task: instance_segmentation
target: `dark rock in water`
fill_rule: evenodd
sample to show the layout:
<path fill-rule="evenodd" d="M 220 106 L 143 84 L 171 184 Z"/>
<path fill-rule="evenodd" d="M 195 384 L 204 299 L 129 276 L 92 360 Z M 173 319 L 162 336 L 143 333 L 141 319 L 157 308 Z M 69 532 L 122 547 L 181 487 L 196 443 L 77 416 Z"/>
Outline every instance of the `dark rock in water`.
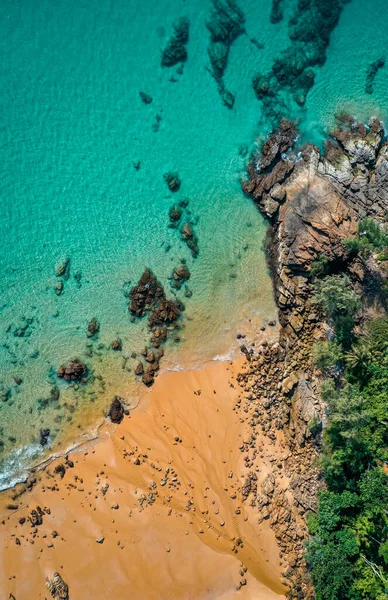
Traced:
<path fill-rule="evenodd" d="M 221 41 L 215 41 L 209 43 L 208 49 L 208 53 L 212 68 L 212 74 L 216 81 L 221 81 L 225 70 L 227 65 L 229 53 L 229 46 L 225 44 Z"/>
<path fill-rule="evenodd" d="M 40 435 L 39 440 L 40 445 L 43 446 L 47 445 L 50 434 L 50 429 L 41 429 L 39 435 Z"/>
<path fill-rule="evenodd" d="M 170 227 L 176 227 L 180 220 L 182 216 L 182 208 L 178 205 L 173 205 L 170 209 L 169 211 Z"/>
<path fill-rule="evenodd" d="M 385 66 L 385 59 L 386 58 L 382 57 L 377 60 L 371 63 L 368 67 L 367 73 L 366 80 L 365 92 L 369 94 L 373 94 L 373 83 L 376 76 L 379 70 Z"/>
<path fill-rule="evenodd" d="M 277 122 L 283 114 L 290 110 L 280 92 L 285 91 L 291 92 L 294 99 L 300 106 L 304 105 L 308 93 L 314 83 L 314 74 L 310 67 L 321 66 L 326 62 L 326 50 L 330 40 L 331 33 L 337 24 L 342 10 L 346 0 L 324 0 L 320 1 L 312 0 L 296 2 L 296 10 L 289 22 L 289 35 L 291 44 L 280 53 L 274 60 L 271 72 L 265 76 L 261 76 L 262 80 L 254 77 L 253 84 L 256 95 L 262 102 L 266 113 Z M 273 0 L 271 15 L 271 21 L 276 22 L 282 18 L 284 0 Z"/>
<path fill-rule="evenodd" d="M 145 357 L 145 361 L 149 363 L 153 363 L 155 360 L 155 356 L 152 350 L 150 351 L 149 351 Z"/>
<path fill-rule="evenodd" d="M 76 282 L 77 288 L 81 288 L 82 272 L 78 271 L 75 273 L 74 274 L 74 279 Z"/>
<path fill-rule="evenodd" d="M 142 382 L 148 387 L 152 386 L 154 382 L 154 377 L 152 373 L 145 373 L 142 378 Z"/>
<path fill-rule="evenodd" d="M 122 402 L 122 399 L 117 396 L 115 396 L 112 402 L 109 410 L 108 415 L 113 423 L 121 423 L 124 417 L 124 406 Z"/>
<path fill-rule="evenodd" d="M 235 101 L 235 95 L 231 92 L 230 91 L 225 89 L 221 94 L 222 100 L 225 106 L 226 106 L 230 109 L 232 109 Z"/>
<path fill-rule="evenodd" d="M 2 389 L 0 391 L 0 401 L 5 402 L 7 402 L 9 399 L 11 394 L 10 390 L 6 390 Z"/>
<path fill-rule="evenodd" d="M 57 376 L 66 380 L 67 381 L 76 381 L 81 379 L 86 373 L 86 365 L 76 358 L 66 365 L 61 365 L 57 372 Z"/>
<path fill-rule="evenodd" d="M 64 289 L 64 286 L 63 281 L 58 281 L 56 284 L 54 289 L 57 296 L 60 296 L 62 293 Z"/>
<path fill-rule="evenodd" d="M 189 20 L 183 16 L 173 24 L 173 33 L 162 52 L 161 65 L 164 67 L 171 67 L 181 62 L 185 62 L 187 59 L 187 52 L 186 47 L 189 37 Z"/>
<path fill-rule="evenodd" d="M 68 600 L 69 596 L 69 588 L 57 571 L 50 580 L 47 576 L 46 579 L 45 584 L 51 595 L 55 600 Z"/>
<path fill-rule="evenodd" d="M 140 91 L 139 94 L 142 102 L 147 105 L 152 103 L 153 100 L 151 96 L 142 91 Z"/>
<path fill-rule="evenodd" d="M 144 373 L 144 369 L 143 364 L 139 361 L 134 371 L 135 375 L 139 376 L 143 374 Z"/>
<path fill-rule="evenodd" d="M 181 180 L 177 172 L 169 172 L 165 173 L 163 177 L 168 186 L 170 190 L 174 192 L 178 191 L 181 185 Z"/>
<path fill-rule="evenodd" d="M 146 269 L 140 279 L 138 285 L 133 287 L 130 291 L 130 302 L 129 309 L 132 314 L 137 317 L 141 317 L 154 306 L 158 304 L 160 300 L 164 297 L 164 289 L 150 269 Z"/>
<path fill-rule="evenodd" d="M 141 317 L 148 313 L 148 323 L 151 334 L 151 343 L 153 347 L 157 348 L 166 341 L 168 332 L 178 327 L 177 321 L 185 307 L 179 299 L 173 300 L 167 299 L 163 288 L 150 269 L 146 269 L 139 281 L 138 285 L 133 287 L 130 292 L 130 302 L 129 309 L 134 317 Z M 145 385 L 152 385 L 156 371 L 159 369 L 159 363 L 155 353 L 144 348 L 141 353 L 149 364 L 144 374 L 144 365 L 140 361 L 135 370 L 135 375 L 144 375 L 142 379 Z"/>
<path fill-rule="evenodd" d="M 193 230 L 190 224 L 187 221 L 183 226 L 181 230 L 181 235 L 182 239 L 187 245 L 190 249 L 194 258 L 196 258 L 199 252 L 198 245 L 198 239 Z"/>
<path fill-rule="evenodd" d="M 172 301 L 165 298 L 160 303 L 158 307 L 150 316 L 149 321 L 150 325 L 168 324 L 172 323 L 177 320 L 180 315 L 180 310 L 178 307 L 178 302 Z"/>
<path fill-rule="evenodd" d="M 278 23 L 283 20 L 284 6 L 284 0 L 272 0 L 272 4 L 270 18 L 271 23 L 274 24 Z"/>
<path fill-rule="evenodd" d="M 13 378 L 15 382 L 18 386 L 22 384 L 23 380 L 23 379 L 17 376 L 13 377 Z"/>
<path fill-rule="evenodd" d="M 151 338 L 151 342 L 153 346 L 153 347 L 158 348 L 161 344 L 165 342 L 167 338 L 167 331 L 166 327 L 154 327 L 153 330 L 153 335 Z"/>
<path fill-rule="evenodd" d="M 227 65 L 230 46 L 237 37 L 245 32 L 245 15 L 234 0 L 212 0 L 213 7 L 209 18 L 206 25 L 210 33 L 210 41 L 208 51 L 212 69 L 212 75 L 219 83 L 222 79 Z"/>
<path fill-rule="evenodd" d="M 50 391 L 50 395 L 49 400 L 54 401 L 58 401 L 60 397 L 60 391 L 58 387 L 54 386 L 53 386 Z"/>
<path fill-rule="evenodd" d="M 118 338 L 112 342 L 112 349 L 117 351 L 121 351 L 122 349 L 122 340 L 119 338 Z"/>
<path fill-rule="evenodd" d="M 89 323 L 88 325 L 87 334 L 88 337 L 93 337 L 98 332 L 100 328 L 100 324 L 99 323 L 95 317 L 93 317 Z"/>
<path fill-rule="evenodd" d="M 172 286 L 177 289 L 181 288 L 183 282 L 187 281 L 190 277 L 190 272 L 186 265 L 182 264 L 177 267 L 174 270 L 172 278 L 173 278 L 173 282 Z"/>
<path fill-rule="evenodd" d="M 252 38 L 251 37 L 250 42 L 254 45 L 259 49 L 264 49 L 265 45 L 257 40 L 256 38 Z"/>
<path fill-rule="evenodd" d="M 59 263 L 57 264 L 56 269 L 56 276 L 59 277 L 63 277 L 64 279 L 68 279 L 70 274 L 70 257 L 66 257 L 62 259 L 61 259 Z"/>

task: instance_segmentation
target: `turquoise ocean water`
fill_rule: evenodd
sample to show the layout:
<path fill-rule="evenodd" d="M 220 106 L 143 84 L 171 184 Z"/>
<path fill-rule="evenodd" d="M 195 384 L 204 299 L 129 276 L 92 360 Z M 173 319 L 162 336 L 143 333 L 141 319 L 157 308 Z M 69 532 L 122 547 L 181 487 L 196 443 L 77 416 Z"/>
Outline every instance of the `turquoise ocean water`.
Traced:
<path fill-rule="evenodd" d="M 289 45 L 287 21 L 297 2 L 285 0 L 285 19 L 276 25 L 270 23 L 271 2 L 264 0 L 241 0 L 239 4 L 245 13 L 247 34 L 239 37 L 232 46 L 225 75 L 226 87 L 237 94 L 233 110 L 224 107 L 209 71 L 207 18 L 211 7 L 209 0 L 57 0 L 3 0 L 0 6 L 0 112 L 2 173 L 0 183 L 0 392 L 0 489 L 17 480 L 29 465 L 40 460 L 44 452 L 38 443 L 40 427 L 51 428 L 51 452 L 59 452 L 101 419 L 114 393 L 134 404 L 144 390 L 134 382 L 132 351 L 141 349 L 147 336 L 145 323 L 131 323 L 124 291 L 138 280 L 145 266 L 150 266 L 168 291 L 172 269 L 184 258 L 190 270 L 190 299 L 178 292 L 187 307 L 180 343 L 169 343 L 161 369 L 191 368 L 215 357 L 232 356 L 236 348 L 236 333 L 243 330 L 253 336 L 256 323 L 268 321 L 276 315 L 263 247 L 265 224 L 255 208 L 241 193 L 239 184 L 247 159 L 244 151 L 265 137 L 271 126 L 252 90 L 251 79 L 258 70 L 269 70 L 276 55 Z M 333 31 L 325 65 L 317 71 L 316 82 L 303 109 L 290 108 L 290 116 L 298 116 L 304 138 L 320 144 L 337 111 L 346 110 L 364 120 L 372 115 L 387 118 L 388 65 L 376 75 L 373 95 L 365 95 L 365 73 L 369 63 L 385 55 L 387 45 L 388 13 L 384 0 L 354 0 L 344 8 L 339 24 Z M 188 59 L 181 74 L 177 68 L 160 68 L 160 51 L 171 34 L 173 20 L 186 15 L 190 21 Z M 173 203 L 187 198 L 199 243 L 200 254 L 195 261 L 175 230 L 168 228 L 168 209 Z M 93 383 L 76 388 L 57 381 L 55 372 L 59 365 L 76 356 L 84 360 L 96 378 Z M 71 257 L 70 275 L 60 296 L 55 295 L 55 266 L 65 256 Z M 178 171 L 182 181 L 181 190 L 170 194 L 162 176 L 168 170 Z M 87 323 L 93 316 L 100 322 L 100 332 L 93 342 L 86 336 Z M 60 400 L 44 403 L 53 384 L 60 388 Z M 116 337 L 123 339 L 122 353 L 109 349 Z M 144 104 L 139 97 L 140 90 L 152 96 L 152 104 Z M 254 37 L 263 47 L 250 43 Z"/>

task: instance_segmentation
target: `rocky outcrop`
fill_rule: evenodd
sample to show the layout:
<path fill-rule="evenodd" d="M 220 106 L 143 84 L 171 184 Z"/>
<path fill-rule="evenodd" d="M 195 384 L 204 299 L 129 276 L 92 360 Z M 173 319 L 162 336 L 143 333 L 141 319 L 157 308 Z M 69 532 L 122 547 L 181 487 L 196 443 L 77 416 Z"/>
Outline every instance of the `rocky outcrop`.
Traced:
<path fill-rule="evenodd" d="M 210 33 L 210 42 L 208 48 L 208 53 L 211 65 L 211 72 L 218 85 L 218 90 L 225 106 L 231 109 L 234 103 L 234 94 L 225 88 L 223 77 L 227 66 L 230 48 L 233 42 L 241 35 L 245 32 L 245 17 L 243 12 L 234 0 L 212 0 L 213 7 L 209 18 L 206 25 Z"/>
<path fill-rule="evenodd" d="M 56 572 L 51 579 L 47 577 L 45 582 L 46 586 L 54 600 L 68 600 L 69 596 L 69 588 L 60 575 Z"/>
<path fill-rule="evenodd" d="M 139 281 L 139 283 L 130 290 L 130 300 L 129 309 L 133 317 L 142 317 L 148 314 L 148 324 L 151 334 L 151 344 L 156 348 L 166 341 L 168 334 L 179 327 L 179 320 L 184 307 L 182 303 L 179 299 L 171 300 L 166 297 L 163 287 L 157 279 L 150 269 L 146 269 Z M 145 347 L 143 354 L 146 358 L 146 362 L 152 363 L 145 369 L 140 361 L 136 367 L 135 374 L 142 377 L 143 383 L 148 386 L 154 382 L 155 375 L 159 369 L 159 360 L 164 353 L 160 351 L 152 355 L 154 360 L 147 360 L 150 355 Z M 181 276 L 186 275 L 186 271 L 180 271 Z"/>
<path fill-rule="evenodd" d="M 268 254 L 274 280 L 274 290 L 279 312 L 280 332 L 279 343 L 249 349 L 244 346 L 242 350 L 247 356 L 247 364 L 238 379 L 246 394 L 246 412 L 251 415 L 252 436 L 249 447 L 255 447 L 255 432 L 258 427 L 270 440 L 276 440 L 278 430 L 282 431 L 290 452 L 283 467 L 290 478 L 290 488 L 287 494 L 269 479 L 257 486 L 258 492 L 250 493 L 250 481 L 243 486 L 243 497 L 259 510 L 259 520 L 269 519 L 289 567 L 284 573 L 289 589 L 289 599 L 310 598 L 314 596 L 304 561 L 304 542 L 307 536 L 306 518 L 309 513 L 316 510 L 317 490 L 322 486 L 317 461 L 324 409 L 319 392 L 319 382 L 311 360 L 311 348 L 316 341 L 326 337 L 325 327 L 312 304 L 312 265 L 324 256 L 329 272 L 346 271 L 353 286 L 361 292 L 366 266 L 357 259 L 351 261 L 342 242 L 356 233 L 359 220 L 367 216 L 383 222 L 388 206 L 388 146 L 381 123 L 373 119 L 367 126 L 342 116 L 338 129 L 331 133 L 323 153 L 312 144 L 297 148 L 297 131 L 290 121 L 282 121 L 278 129 L 270 134 L 260 153 L 254 156 L 248 169 L 249 179 L 243 183 L 243 190 L 251 196 L 270 223 Z M 252 460 L 248 455 L 245 466 L 252 468 Z"/>
<path fill-rule="evenodd" d="M 123 420 L 124 416 L 124 406 L 121 398 L 117 396 L 115 396 L 111 404 L 109 409 L 108 416 L 113 423 L 118 424 Z"/>
<path fill-rule="evenodd" d="M 86 365 L 77 358 L 76 358 L 67 364 L 60 366 L 57 372 L 57 376 L 67 381 L 78 381 L 84 378 L 86 374 L 87 370 Z"/>

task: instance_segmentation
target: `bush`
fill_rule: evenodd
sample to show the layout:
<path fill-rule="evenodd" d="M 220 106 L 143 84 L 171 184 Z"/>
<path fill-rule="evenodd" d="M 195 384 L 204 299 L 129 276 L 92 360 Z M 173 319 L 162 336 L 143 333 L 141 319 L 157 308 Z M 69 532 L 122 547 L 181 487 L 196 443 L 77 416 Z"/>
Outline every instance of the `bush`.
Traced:
<path fill-rule="evenodd" d="M 314 362 L 318 369 L 325 371 L 332 368 L 337 366 L 341 362 L 343 355 L 341 348 L 338 343 L 331 341 L 327 342 L 319 342 L 314 346 L 313 351 L 313 356 Z"/>
<path fill-rule="evenodd" d="M 314 295 L 312 299 L 312 304 L 322 308 L 328 322 L 334 327 L 339 341 L 345 345 L 350 343 L 352 336 L 352 330 L 354 326 L 354 318 L 357 312 L 361 307 L 361 301 L 359 297 L 351 288 L 349 279 L 346 276 L 335 275 L 328 276 L 321 280 L 317 280 L 314 285 L 315 291 Z"/>

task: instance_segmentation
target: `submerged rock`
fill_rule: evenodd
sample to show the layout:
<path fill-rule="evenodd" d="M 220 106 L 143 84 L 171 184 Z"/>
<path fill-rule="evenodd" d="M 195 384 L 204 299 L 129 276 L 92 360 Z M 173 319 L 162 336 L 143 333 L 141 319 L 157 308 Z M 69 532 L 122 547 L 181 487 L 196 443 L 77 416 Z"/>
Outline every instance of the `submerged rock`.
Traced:
<path fill-rule="evenodd" d="M 139 94 L 142 102 L 147 105 L 151 103 L 152 103 L 153 100 L 151 96 L 142 91 L 140 91 Z"/>
<path fill-rule="evenodd" d="M 373 83 L 376 76 L 379 70 L 385 66 L 385 59 L 386 58 L 382 57 L 377 60 L 371 63 L 368 67 L 366 79 L 365 92 L 369 94 L 373 94 Z"/>
<path fill-rule="evenodd" d="M 85 364 L 76 358 L 69 363 L 65 365 L 60 366 L 57 372 L 57 376 L 67 381 L 76 381 L 81 379 L 86 373 L 87 369 Z"/>
<path fill-rule="evenodd" d="M 123 420 L 124 416 L 124 406 L 122 400 L 119 396 L 115 396 L 110 406 L 109 410 L 108 415 L 112 422 L 118 424 Z"/>
<path fill-rule="evenodd" d="M 198 239 L 193 230 L 192 226 L 187 222 L 185 222 L 181 230 L 181 235 L 182 239 L 187 245 L 191 251 L 194 258 L 198 256 L 199 251 L 198 246 Z"/>
<path fill-rule="evenodd" d="M 187 59 L 187 52 L 186 47 L 189 37 L 189 21 L 186 17 L 182 17 L 173 24 L 173 33 L 162 52 L 161 63 L 162 67 L 171 67 L 179 63 L 185 62 Z"/>
<path fill-rule="evenodd" d="M 48 443 L 50 434 L 50 429 L 40 429 L 39 438 L 39 442 L 41 446 L 45 446 Z"/>
<path fill-rule="evenodd" d="M 174 269 L 172 277 L 173 281 L 172 286 L 173 287 L 177 289 L 180 289 L 183 283 L 189 279 L 191 274 L 190 273 L 189 269 L 183 264 L 180 265 Z"/>
<path fill-rule="evenodd" d="M 87 334 L 88 337 L 94 337 L 97 332 L 98 332 L 100 328 L 100 324 L 99 323 L 95 317 L 93 317 L 89 323 L 88 325 Z"/>
<path fill-rule="evenodd" d="M 118 338 L 112 342 L 112 349 L 117 351 L 121 351 L 122 349 L 122 340 L 119 338 Z"/>
<path fill-rule="evenodd" d="M 169 211 L 170 227 L 175 228 L 177 227 L 181 219 L 182 215 L 182 208 L 178 205 L 173 205 L 170 209 Z"/>
<path fill-rule="evenodd" d="M 181 185 L 181 180 L 177 172 L 174 172 L 170 171 L 166 173 L 165 173 L 163 177 L 170 190 L 170 191 L 175 192 L 179 190 Z"/>
<path fill-rule="evenodd" d="M 228 108 L 232 108 L 234 101 L 234 95 L 230 92 L 225 92 L 223 81 L 223 77 L 228 61 L 229 51 L 232 44 L 236 38 L 245 32 L 245 17 L 243 12 L 234 0 L 212 0 L 213 5 L 210 16 L 206 24 L 206 26 L 210 33 L 210 42 L 208 48 L 208 53 L 211 65 L 211 72 L 214 78 L 219 83 L 218 90 L 224 103 Z"/>
<path fill-rule="evenodd" d="M 56 268 L 56 276 L 59 277 L 63 277 L 64 279 L 68 279 L 70 274 L 70 257 L 64 257 L 66 258 L 61 259 L 57 265 Z"/>

